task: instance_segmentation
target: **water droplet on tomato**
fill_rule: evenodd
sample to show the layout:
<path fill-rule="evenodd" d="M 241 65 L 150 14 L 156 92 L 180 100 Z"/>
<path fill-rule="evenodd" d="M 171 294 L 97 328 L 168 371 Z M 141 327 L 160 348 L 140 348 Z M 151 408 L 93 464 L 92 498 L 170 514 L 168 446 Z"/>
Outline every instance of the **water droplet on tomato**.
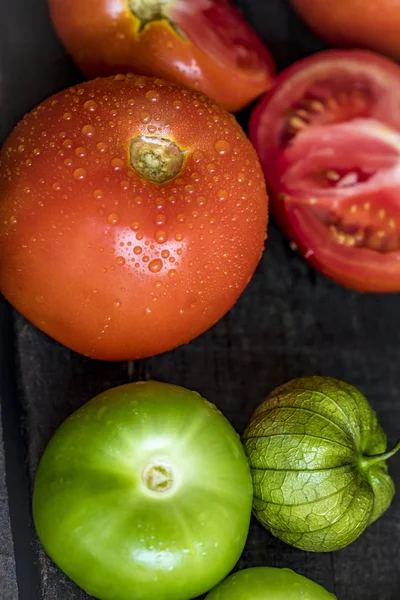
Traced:
<path fill-rule="evenodd" d="M 129 181 L 125 180 L 124 180 L 120 182 L 120 186 L 124 191 L 125 189 L 125 191 L 129 189 Z"/>
<path fill-rule="evenodd" d="M 151 114 L 147 111 L 142 111 L 140 114 L 140 120 L 144 123 L 148 123 L 151 119 Z"/>
<path fill-rule="evenodd" d="M 167 259 L 170 255 L 170 254 L 169 250 L 166 249 L 161 252 L 161 254 L 162 258 Z"/>
<path fill-rule="evenodd" d="M 91 112 L 95 111 L 97 107 L 97 103 L 93 100 L 89 100 L 84 103 L 84 109 L 89 111 Z"/>
<path fill-rule="evenodd" d="M 63 119 L 66 120 L 70 120 L 72 117 L 71 113 L 67 112 L 63 114 Z"/>
<path fill-rule="evenodd" d="M 98 151 L 103 153 L 104 152 L 107 150 L 107 144 L 103 142 L 98 142 L 100 143 L 97 143 L 96 147 Z"/>
<path fill-rule="evenodd" d="M 175 240 L 178 241 L 182 241 L 183 239 L 183 234 L 178 232 L 178 233 L 175 234 Z"/>
<path fill-rule="evenodd" d="M 25 162 L 26 167 L 27 166 L 31 166 L 32 165 L 32 161 L 31 159 L 27 159 Z"/>
<path fill-rule="evenodd" d="M 148 129 L 149 133 L 153 134 L 156 133 L 157 129 L 157 127 L 153 125 L 149 125 L 147 129 Z"/>
<path fill-rule="evenodd" d="M 215 144 L 215 149 L 220 155 L 224 155 L 228 154 L 231 150 L 231 146 L 229 142 L 225 140 L 218 140 Z"/>
<path fill-rule="evenodd" d="M 115 74 L 114 80 L 117 81 L 122 81 L 126 79 L 126 75 L 122 74 L 117 74 L 116 76 Z"/>
<path fill-rule="evenodd" d="M 93 197 L 97 200 L 102 199 L 104 196 L 103 190 L 97 189 L 93 192 Z"/>
<path fill-rule="evenodd" d="M 17 218 L 15 216 L 11 216 L 9 220 L 10 224 L 14 225 L 15 224 L 17 223 Z"/>
<path fill-rule="evenodd" d="M 160 213 L 156 215 L 155 219 L 155 223 L 158 225 L 162 225 L 166 223 L 166 217 L 164 214 Z"/>
<path fill-rule="evenodd" d="M 81 158 L 85 156 L 86 156 L 86 150 L 83 146 L 76 148 L 75 153 L 77 157 Z"/>
<path fill-rule="evenodd" d="M 43 304 L 44 302 L 44 297 L 41 295 L 36 295 L 35 297 L 35 301 L 39 304 Z"/>
<path fill-rule="evenodd" d="M 111 166 L 112 166 L 114 170 L 120 170 L 124 165 L 124 163 L 122 159 L 118 158 L 114 158 L 111 162 Z"/>
<path fill-rule="evenodd" d="M 173 103 L 173 107 L 178 110 L 182 108 L 183 104 L 180 100 L 175 100 Z"/>
<path fill-rule="evenodd" d="M 18 146 L 18 152 L 22 153 L 23 151 L 24 153 L 25 148 L 26 147 L 22 144 Z"/>
<path fill-rule="evenodd" d="M 155 237 L 156 242 L 162 244 L 160 243 L 164 243 L 167 241 L 168 237 L 166 232 L 162 230 L 160 230 L 156 232 Z"/>
<path fill-rule="evenodd" d="M 113 307 L 116 308 L 120 308 L 122 303 L 121 302 L 121 301 L 117 299 L 117 301 L 116 299 L 113 303 Z"/>
<path fill-rule="evenodd" d="M 219 200 L 222 201 L 226 200 L 228 196 L 228 194 L 227 190 L 223 189 L 219 190 L 217 195 Z"/>
<path fill-rule="evenodd" d="M 215 173 L 216 169 L 215 165 L 211 163 L 208 163 L 206 167 L 209 173 Z"/>
<path fill-rule="evenodd" d="M 126 262 L 124 257 L 120 256 L 118 256 L 115 261 L 118 266 L 123 266 L 125 263 Z"/>
<path fill-rule="evenodd" d="M 68 167 L 72 166 L 73 162 L 72 159 L 68 158 L 67 157 L 64 161 L 64 165 Z"/>
<path fill-rule="evenodd" d="M 133 250 L 134 254 L 136 255 L 140 255 L 142 252 L 142 248 L 139 246 L 135 246 Z"/>
<path fill-rule="evenodd" d="M 60 191 L 61 190 L 61 186 L 59 182 L 56 182 L 52 184 L 52 189 L 56 191 Z"/>
<path fill-rule="evenodd" d="M 168 273 L 168 275 L 170 278 L 174 278 L 175 277 L 177 272 L 176 271 L 175 269 L 170 269 Z"/>
<path fill-rule="evenodd" d="M 114 226 L 115 225 L 119 222 L 119 215 L 116 213 L 111 213 L 110 215 L 109 213 L 108 220 L 107 218 L 109 224 Z"/>
<path fill-rule="evenodd" d="M 155 259 L 150 262 L 148 266 L 148 269 L 153 273 L 159 272 L 162 268 L 163 266 L 163 262 L 160 260 L 162 259 Z"/>
<path fill-rule="evenodd" d="M 149 90 L 145 95 L 146 99 L 150 102 L 155 102 L 159 101 L 160 97 L 160 93 L 155 90 Z"/>
<path fill-rule="evenodd" d="M 74 178 L 79 181 L 82 181 L 86 176 L 86 170 L 82 168 L 77 168 L 73 173 Z"/>
<path fill-rule="evenodd" d="M 139 226 L 139 222 L 135 221 L 131 223 L 130 227 L 133 231 L 137 231 L 138 230 L 140 225 Z"/>
<path fill-rule="evenodd" d="M 88 124 L 83 127 L 82 130 L 81 129 L 83 135 L 89 136 L 89 137 L 94 135 L 95 131 L 95 128 L 91 125 Z"/>
<path fill-rule="evenodd" d="M 64 147 L 69 149 L 72 148 L 73 144 L 72 140 L 70 139 L 65 139 L 62 144 L 63 146 Z"/>

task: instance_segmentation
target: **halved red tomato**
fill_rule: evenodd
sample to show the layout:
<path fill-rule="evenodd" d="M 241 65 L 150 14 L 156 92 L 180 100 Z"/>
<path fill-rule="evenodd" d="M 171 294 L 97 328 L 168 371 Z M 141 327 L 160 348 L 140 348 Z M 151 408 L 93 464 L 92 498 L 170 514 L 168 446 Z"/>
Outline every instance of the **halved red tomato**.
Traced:
<path fill-rule="evenodd" d="M 250 135 L 259 154 L 268 183 L 273 193 L 273 210 L 283 229 L 310 263 L 341 284 L 361 291 L 382 292 L 400 291 L 400 68 L 393 62 L 368 52 L 358 51 L 327 51 L 298 62 L 280 75 L 276 88 L 265 97 L 256 108 L 251 118 Z"/>

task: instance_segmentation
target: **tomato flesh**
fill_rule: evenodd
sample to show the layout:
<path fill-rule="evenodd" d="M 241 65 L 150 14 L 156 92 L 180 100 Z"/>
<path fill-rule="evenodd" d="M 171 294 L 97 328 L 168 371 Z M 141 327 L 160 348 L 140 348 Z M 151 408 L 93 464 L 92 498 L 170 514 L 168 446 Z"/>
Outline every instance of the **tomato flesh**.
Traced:
<path fill-rule="evenodd" d="M 235 302 L 251 278 L 263 250 L 268 214 L 268 198 L 256 152 L 233 117 L 200 94 L 160 80 L 124 75 L 84 83 L 51 97 L 21 121 L 2 148 L 0 180 L 0 288 L 9 301 L 35 325 L 71 349 L 92 357 L 109 360 L 129 360 L 157 354 L 186 343 L 214 324 Z M 145 173 L 157 175 L 157 181 L 146 179 Z"/>
<path fill-rule="evenodd" d="M 36 477 L 33 500 L 34 521 L 44 548 L 61 569 L 89 594 L 101 600 L 155 600 L 189 600 L 207 591 L 227 575 L 239 558 L 247 538 L 252 504 L 252 486 L 249 466 L 238 436 L 230 424 L 217 409 L 194 392 L 176 386 L 152 382 L 141 382 L 112 389 L 91 400 L 62 424 L 51 440 L 41 460 Z"/>
<path fill-rule="evenodd" d="M 271 55 L 237 9 L 227 0 L 172 0 L 161 2 L 156 0 L 79 0 L 49 0 L 50 12 L 54 26 L 61 40 L 78 65 L 88 77 L 108 75 L 131 71 L 135 73 L 160 77 L 181 83 L 204 92 L 226 109 L 234 112 L 242 108 L 271 87 L 274 67 Z"/>
<path fill-rule="evenodd" d="M 363 291 L 387 292 L 400 290 L 400 206 L 398 200 L 400 189 L 400 118 L 395 106 L 400 89 L 400 69 L 390 61 L 367 53 L 330 51 L 302 61 L 282 74 L 276 89 L 256 108 L 251 124 L 251 136 L 259 153 L 267 180 L 273 192 L 273 210 L 289 237 L 311 263 L 341 284 Z"/>

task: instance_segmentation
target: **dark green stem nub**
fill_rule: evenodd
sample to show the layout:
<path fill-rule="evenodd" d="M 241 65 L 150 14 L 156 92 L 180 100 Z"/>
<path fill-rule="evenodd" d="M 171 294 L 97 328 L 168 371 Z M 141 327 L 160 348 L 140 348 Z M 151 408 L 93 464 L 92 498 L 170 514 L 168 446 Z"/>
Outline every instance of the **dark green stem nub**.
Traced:
<path fill-rule="evenodd" d="M 161 184 L 172 179 L 179 174 L 181 170 L 184 156 L 177 144 L 165 138 L 142 135 L 136 137 L 131 141 L 130 150 L 130 164 L 141 176 L 150 181 L 156 183 Z"/>
<path fill-rule="evenodd" d="M 370 467 L 375 464 L 387 460 L 396 454 L 400 449 L 400 440 L 392 450 L 382 454 L 378 455 L 368 456 L 364 456 L 361 462 L 362 467 L 366 468 Z"/>

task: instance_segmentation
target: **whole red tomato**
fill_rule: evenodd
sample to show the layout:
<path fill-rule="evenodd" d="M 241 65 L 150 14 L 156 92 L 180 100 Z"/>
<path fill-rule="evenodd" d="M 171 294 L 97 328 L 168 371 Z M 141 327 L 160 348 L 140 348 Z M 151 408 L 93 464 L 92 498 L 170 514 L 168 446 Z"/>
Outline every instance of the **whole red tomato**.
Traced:
<path fill-rule="evenodd" d="M 120 75 L 81 84 L 62 92 L 45 101 L 19 123 L 2 149 L 0 181 L 0 289 L 13 305 L 39 328 L 74 350 L 93 357 L 112 360 L 135 359 L 159 353 L 189 341 L 210 327 L 233 305 L 249 281 L 262 253 L 267 221 L 267 198 L 264 180 L 255 151 L 234 118 L 204 96 L 171 83 L 129 75 Z"/>
<path fill-rule="evenodd" d="M 131 0 L 49 0 L 50 13 L 54 26 L 64 45 L 75 61 L 88 77 L 102 76 L 131 71 L 141 74 L 157 76 L 181 83 L 204 92 L 226 109 L 234 112 L 242 108 L 271 87 L 274 68 L 271 56 L 255 33 L 247 24 L 237 9 L 227 0 Z"/>
<path fill-rule="evenodd" d="M 276 87 L 259 103 L 251 118 L 250 131 L 273 195 L 273 210 L 286 233 L 306 258 L 324 273 L 343 285 L 363 291 L 382 292 L 400 291 L 400 179 L 399 175 L 400 153 L 400 67 L 390 60 L 364 51 L 343 51 L 333 50 L 316 54 L 293 65 L 279 76 Z"/>
<path fill-rule="evenodd" d="M 291 0 L 292 5 L 309 26 L 323 38 L 335 45 L 347 47 L 359 47 L 374 50 L 395 58 L 400 59 L 400 0 Z"/>

